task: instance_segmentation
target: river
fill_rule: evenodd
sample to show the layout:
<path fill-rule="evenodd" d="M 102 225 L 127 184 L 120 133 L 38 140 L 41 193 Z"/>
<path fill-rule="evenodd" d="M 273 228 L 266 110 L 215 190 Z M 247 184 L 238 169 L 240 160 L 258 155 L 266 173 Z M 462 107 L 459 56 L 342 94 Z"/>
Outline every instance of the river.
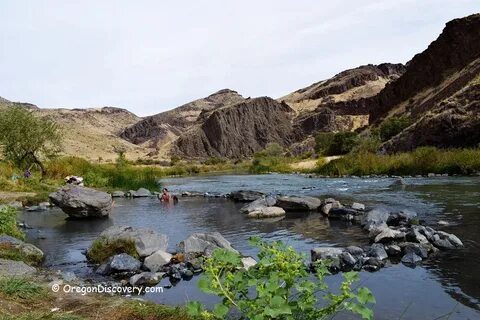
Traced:
<path fill-rule="evenodd" d="M 425 224 L 457 235 L 465 244 L 465 248 L 441 253 L 413 269 L 400 264 L 394 264 L 374 273 L 361 272 L 361 284 L 370 288 L 377 300 L 374 310 L 376 319 L 448 319 L 438 317 L 451 313 L 449 319 L 480 319 L 480 181 L 480 177 L 458 177 L 406 178 L 407 186 L 402 189 L 393 189 L 389 187 L 393 180 L 389 178 L 309 178 L 305 176 L 272 174 L 268 175 L 229 175 L 163 179 L 162 184 L 174 192 L 190 191 L 224 193 L 242 189 L 276 193 L 308 195 L 322 197 L 331 196 L 345 203 L 355 201 L 363 203 L 370 207 L 383 206 L 395 209 L 410 209 L 416 211 Z M 28 240 L 41 248 L 46 254 L 46 265 L 58 270 L 73 271 L 78 275 L 87 278 L 94 275 L 82 252 L 107 227 L 119 224 L 151 228 L 169 236 L 169 249 L 174 250 L 177 244 L 194 232 L 209 232 L 218 231 L 245 255 L 255 255 L 256 251 L 248 246 L 247 239 L 256 234 L 268 240 L 281 240 L 308 254 L 310 249 L 318 245 L 344 246 L 368 244 L 368 238 L 358 225 L 350 225 L 344 222 L 327 220 L 317 213 L 288 216 L 282 220 L 274 222 L 248 219 L 237 211 L 243 205 L 223 198 L 182 198 L 177 205 L 168 207 L 162 205 L 154 198 L 130 199 L 116 199 L 115 207 L 109 219 L 90 221 L 75 221 L 65 220 L 66 215 L 57 208 L 44 212 L 23 212 L 19 218 L 34 228 L 27 233 Z M 190 300 L 200 300 L 210 306 L 216 299 L 197 291 L 196 286 L 197 276 L 190 281 L 183 281 L 162 293 L 150 294 L 144 298 L 161 303 L 181 305 Z M 327 280 L 333 286 L 339 283 L 341 276 L 336 274 Z M 342 314 L 335 319 L 349 319 L 354 317 Z M 448 222 L 448 226 L 436 225 L 441 220 Z M 169 284 L 165 278 L 160 285 Z"/>

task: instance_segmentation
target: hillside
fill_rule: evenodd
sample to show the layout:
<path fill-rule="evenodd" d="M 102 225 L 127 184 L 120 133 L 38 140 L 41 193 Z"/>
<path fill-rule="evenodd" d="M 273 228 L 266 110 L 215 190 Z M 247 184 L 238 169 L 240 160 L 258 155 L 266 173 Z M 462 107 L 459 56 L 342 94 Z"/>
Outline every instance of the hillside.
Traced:
<path fill-rule="evenodd" d="M 127 110 L 113 107 L 105 107 L 101 108 L 77 109 L 39 109 L 36 111 L 40 116 L 51 120 L 59 124 L 62 130 L 63 136 L 63 152 L 68 155 L 80 156 L 97 162 L 100 158 L 104 161 L 114 160 L 117 155 L 113 152 L 114 148 L 120 148 L 125 149 L 130 159 L 144 158 L 148 150 L 128 142 L 119 137 L 120 132 L 126 127 L 138 122 L 141 119 Z"/>
<path fill-rule="evenodd" d="M 198 122 L 201 114 L 225 106 L 241 102 L 245 99 L 235 91 L 227 89 L 223 89 L 204 98 L 198 99 L 171 110 L 147 117 L 124 129 L 120 134 L 121 137 L 130 142 L 144 147 L 154 149 L 153 154 L 162 157 L 169 156 L 173 141 Z"/>
<path fill-rule="evenodd" d="M 246 100 L 237 104 L 219 108 L 202 117 L 203 121 L 178 138 L 175 145 L 175 153 L 186 158 L 205 158 L 213 156 L 232 158 L 241 158 L 251 156 L 256 152 L 263 149 L 269 142 L 276 142 L 287 147 L 291 141 L 292 119 L 294 112 L 287 104 L 278 102 L 268 97 L 261 97 Z"/>

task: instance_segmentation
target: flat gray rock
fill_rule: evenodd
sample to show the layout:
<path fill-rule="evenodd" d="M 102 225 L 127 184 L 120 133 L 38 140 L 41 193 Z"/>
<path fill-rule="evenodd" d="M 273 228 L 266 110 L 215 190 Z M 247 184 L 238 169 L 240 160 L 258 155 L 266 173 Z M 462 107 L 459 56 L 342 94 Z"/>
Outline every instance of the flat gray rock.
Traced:
<path fill-rule="evenodd" d="M 36 272 L 36 268 L 30 266 L 21 261 L 17 261 L 2 259 L 0 259 L 0 276 L 13 276 L 30 275 L 35 273 Z"/>
<path fill-rule="evenodd" d="M 317 198 L 306 196 L 281 196 L 277 198 L 276 206 L 283 208 L 286 211 L 313 211 L 318 210 L 321 204 L 321 200 Z"/>

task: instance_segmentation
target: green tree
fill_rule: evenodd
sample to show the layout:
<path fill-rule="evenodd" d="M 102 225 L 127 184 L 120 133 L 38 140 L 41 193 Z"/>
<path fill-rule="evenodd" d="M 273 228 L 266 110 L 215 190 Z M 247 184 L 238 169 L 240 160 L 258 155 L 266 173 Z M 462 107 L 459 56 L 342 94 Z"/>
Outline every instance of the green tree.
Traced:
<path fill-rule="evenodd" d="M 406 128 L 411 125 L 411 120 L 404 116 L 393 116 L 383 121 L 379 128 L 379 133 L 380 137 L 383 142 L 388 140 L 402 131 Z"/>
<path fill-rule="evenodd" d="M 54 122 L 44 119 L 35 116 L 32 111 L 23 107 L 13 106 L 0 111 L 0 144 L 5 159 L 9 160 L 19 167 L 30 167 L 35 164 L 40 168 L 43 178 L 47 172 L 43 162 L 47 159 L 54 157 L 61 149 L 61 136 L 59 128 Z"/>

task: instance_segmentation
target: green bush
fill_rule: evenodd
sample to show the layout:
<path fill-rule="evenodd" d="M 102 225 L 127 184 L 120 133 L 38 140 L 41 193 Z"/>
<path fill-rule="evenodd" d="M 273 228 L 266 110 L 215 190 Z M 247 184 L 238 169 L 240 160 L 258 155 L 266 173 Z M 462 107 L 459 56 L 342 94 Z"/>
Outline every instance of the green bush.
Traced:
<path fill-rule="evenodd" d="M 2 205 L 0 208 L 0 234 L 4 234 L 24 240 L 25 236 L 24 233 L 18 229 L 16 222 L 16 218 L 17 210 L 9 206 Z"/>
<path fill-rule="evenodd" d="M 277 319 L 325 319 L 340 311 L 345 310 L 359 314 L 363 319 L 373 319 L 373 311 L 366 306 L 375 302 L 375 298 L 367 288 L 352 289 L 352 284 L 358 280 L 358 274 L 354 272 L 343 273 L 344 280 L 338 293 L 332 293 L 323 279 L 328 275 L 327 267 L 322 261 L 316 265 L 315 281 L 309 274 L 304 263 L 305 256 L 280 242 L 266 243 L 257 238 L 252 238 L 251 243 L 259 249 L 259 261 L 255 266 L 245 270 L 238 254 L 223 249 L 214 251 L 212 256 L 205 261 L 204 274 L 198 283 L 199 288 L 204 292 L 215 295 L 221 298 L 222 302 L 215 305 L 211 312 L 204 309 L 200 302 L 192 302 L 187 305 L 190 314 L 195 317 L 202 317 L 208 319 L 218 319 L 233 318 L 236 314 L 241 319 L 254 319 L 258 320 Z M 318 292 L 322 292 L 322 302 L 319 307 Z"/>
<path fill-rule="evenodd" d="M 404 116 L 393 116 L 383 121 L 379 128 L 379 134 L 382 142 L 386 141 L 399 133 L 412 124 L 411 120 Z"/>
<path fill-rule="evenodd" d="M 339 132 L 337 133 L 327 132 L 318 133 L 315 139 L 316 142 L 315 151 L 326 156 L 341 155 L 347 154 L 351 151 L 357 146 L 358 142 L 357 133 L 353 132 Z"/>
<path fill-rule="evenodd" d="M 269 143 L 264 150 L 260 151 L 255 154 L 251 165 L 249 169 L 250 172 L 255 174 L 273 172 L 284 173 L 291 172 L 291 168 L 289 165 L 289 159 L 283 156 L 284 149 L 277 143 Z"/>

